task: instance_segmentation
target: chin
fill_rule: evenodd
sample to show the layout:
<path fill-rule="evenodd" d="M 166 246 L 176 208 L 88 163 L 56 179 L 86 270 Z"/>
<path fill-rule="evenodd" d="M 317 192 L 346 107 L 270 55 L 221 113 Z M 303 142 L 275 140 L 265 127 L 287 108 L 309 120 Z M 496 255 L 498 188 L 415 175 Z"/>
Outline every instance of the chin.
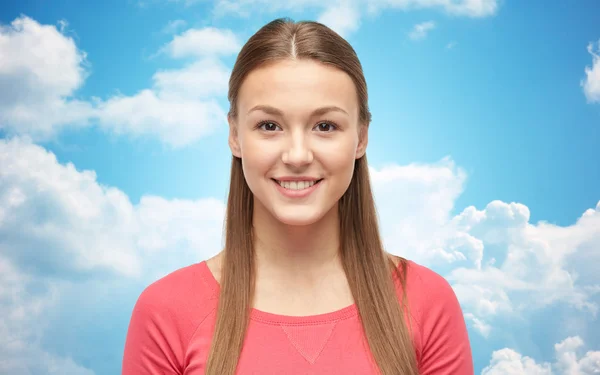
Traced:
<path fill-rule="evenodd" d="M 325 216 L 325 212 L 318 212 L 314 210 L 308 211 L 295 209 L 294 212 L 274 212 L 274 217 L 280 222 L 286 225 L 293 226 L 308 226 L 316 223 L 320 221 Z M 291 211 L 294 209 L 289 209 Z"/>

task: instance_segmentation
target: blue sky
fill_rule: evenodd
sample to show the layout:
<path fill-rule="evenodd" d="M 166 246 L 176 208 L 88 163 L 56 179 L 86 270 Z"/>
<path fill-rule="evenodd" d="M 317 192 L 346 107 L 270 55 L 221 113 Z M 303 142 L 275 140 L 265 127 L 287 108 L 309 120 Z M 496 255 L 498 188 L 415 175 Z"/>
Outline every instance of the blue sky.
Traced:
<path fill-rule="evenodd" d="M 447 277 L 457 292 L 468 322 L 477 374 L 590 374 L 600 371 L 600 329 L 598 325 L 600 245 L 600 49 L 599 2 L 588 0 L 572 3 L 556 1 L 472 0 L 348 1 L 333 3 L 311 0 L 239 0 L 164 0 L 85 2 L 40 0 L 3 2 L 0 6 L 0 289 L 0 314 L 9 318 L 0 325 L 0 370 L 16 374 L 53 374 L 54 365 L 71 374 L 118 374 L 129 314 L 141 290 L 151 282 L 177 268 L 203 259 L 219 251 L 230 156 L 226 141 L 226 79 L 240 47 L 261 25 L 279 16 L 322 21 L 341 33 L 355 47 L 366 73 L 373 116 L 368 153 L 380 214 L 387 250 L 423 263 Z"/>

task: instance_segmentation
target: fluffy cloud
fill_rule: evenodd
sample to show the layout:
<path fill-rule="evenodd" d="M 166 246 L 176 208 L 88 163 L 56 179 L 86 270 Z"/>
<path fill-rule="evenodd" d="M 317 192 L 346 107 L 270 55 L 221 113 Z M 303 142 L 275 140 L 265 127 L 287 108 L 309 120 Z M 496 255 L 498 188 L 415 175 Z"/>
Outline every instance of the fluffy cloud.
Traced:
<path fill-rule="evenodd" d="M 49 92 L 58 96 L 69 96 L 83 83 L 86 73 L 82 65 L 86 58 L 85 52 L 78 50 L 73 39 L 59 32 L 55 26 L 47 25 L 42 25 L 27 17 L 21 17 L 14 20 L 10 26 L 1 26 L 0 31 L 0 49 L 3 57 L 1 61 L 0 70 L 3 80 L 7 80 L 12 77 L 21 79 L 20 85 L 9 86 L 20 91 L 12 92 L 11 96 L 2 97 L 4 102 L 10 100 L 23 100 L 31 90 L 37 88 L 43 93 Z M 34 46 L 38 48 L 23 48 L 27 46 Z"/>
<path fill-rule="evenodd" d="M 146 89 L 133 96 L 116 96 L 99 105 L 100 113 L 100 122 L 103 128 L 108 129 L 116 134 L 129 135 L 135 137 L 149 137 L 156 138 L 173 147 L 183 147 L 209 134 L 218 127 L 226 123 L 226 114 L 215 100 L 204 101 L 185 99 L 174 99 L 163 96 L 155 91 Z"/>
<path fill-rule="evenodd" d="M 195 60 L 179 69 L 157 71 L 153 76 L 153 88 L 145 89 L 132 96 L 116 96 L 98 105 L 100 125 L 111 132 L 136 136 L 149 136 L 157 138 L 174 147 L 181 147 L 191 143 L 209 134 L 219 127 L 226 124 L 226 113 L 217 102 L 216 98 L 226 96 L 230 71 L 217 57 L 233 54 L 241 48 L 241 44 L 231 30 L 222 30 L 210 27 L 202 29 L 190 29 L 175 37 L 160 50 L 173 58 L 194 58 Z"/>
<path fill-rule="evenodd" d="M 0 314 L 1 318 L 0 323 L 0 373 L 7 374 L 51 374 L 60 373 L 72 375 L 94 375 L 92 371 L 78 365 L 70 358 L 53 355 L 40 349 L 36 344 L 42 338 L 47 322 L 43 317 L 45 313 L 55 307 L 58 299 L 58 289 L 47 281 L 25 274 L 17 268 L 0 253 Z"/>
<path fill-rule="evenodd" d="M 238 52 L 241 48 L 241 44 L 233 32 L 229 30 L 223 30 L 211 27 L 207 27 L 202 29 L 190 29 L 174 37 L 172 41 L 163 47 L 163 51 L 174 58 L 215 56 L 222 55 L 230 55 Z"/>
<path fill-rule="evenodd" d="M 467 312 L 465 312 L 464 315 L 465 321 L 469 322 L 476 331 L 483 336 L 483 337 L 488 338 L 492 328 L 491 325 L 486 323 L 482 320 L 476 317 L 473 313 Z"/>
<path fill-rule="evenodd" d="M 470 206 L 455 216 L 450 215 L 455 199 L 461 194 L 465 180 L 465 173 L 447 158 L 436 164 L 397 166 L 371 170 L 379 210 L 385 242 L 389 251 L 405 256 L 433 268 L 450 280 L 465 310 L 465 317 L 476 330 L 486 337 L 493 333 L 493 323 L 500 317 L 507 319 L 560 302 L 595 317 L 599 307 L 593 298 L 600 287 L 600 279 L 591 265 L 600 263 L 600 254 L 596 251 L 600 246 L 600 201 L 596 208 L 587 210 L 574 225 L 562 227 L 544 222 L 529 224 L 530 212 L 523 204 L 492 201 L 482 211 Z"/>
<path fill-rule="evenodd" d="M 153 77 L 154 85 L 154 91 L 159 92 L 162 97 L 176 99 L 201 99 L 226 95 L 228 88 L 228 82 L 230 71 L 223 63 L 216 59 L 205 58 L 194 62 L 181 69 L 168 70 L 164 70 L 156 72 Z"/>
<path fill-rule="evenodd" d="M 143 196 L 138 204 L 133 204 L 121 190 L 99 184 L 93 171 L 79 171 L 71 164 L 60 164 L 54 155 L 26 139 L 0 140 L 0 263 L 0 338 L 0 373 L 92 375 L 92 371 L 75 363 L 72 358 L 55 355 L 41 346 L 52 312 L 61 307 L 61 301 L 75 285 L 86 283 L 99 291 L 93 298 L 82 295 L 82 288 L 76 290 L 77 296 L 70 296 L 81 303 L 93 304 L 92 300 L 99 297 L 113 280 L 121 280 L 121 286 L 136 283 L 147 284 L 184 265 L 188 265 L 210 256 L 219 251 L 225 204 L 215 199 L 185 200 L 169 200 L 153 196 Z"/>
<path fill-rule="evenodd" d="M 219 245 L 224 209 L 222 202 L 210 199 L 195 201 L 168 201 L 159 197 L 145 196 L 135 206 L 121 190 L 99 184 L 93 171 L 79 171 L 71 164 L 59 164 L 54 155 L 26 140 L 15 138 L 11 140 L 0 140 L 0 203 L 0 254 L 18 267 L 36 275 L 80 278 L 102 273 L 132 277 L 148 276 L 148 263 L 178 248 L 180 260 L 192 260 L 206 254 L 201 251 L 215 251 Z M 169 264 L 163 261 L 151 266 L 157 273 L 167 272 Z"/>
<path fill-rule="evenodd" d="M 554 364 L 545 363 L 539 364 L 533 359 L 523 355 L 511 349 L 506 348 L 493 352 L 490 365 L 483 369 L 482 375 L 526 374 L 529 375 L 590 375 L 600 373 L 600 351 L 588 351 L 581 354 L 581 349 L 584 344 L 583 340 L 577 336 L 573 337 L 569 337 L 554 346 L 556 360 Z"/>
<path fill-rule="evenodd" d="M 534 225 L 529 223 L 529 212 L 525 206 L 494 201 L 481 211 L 470 206 L 448 224 L 457 233 L 464 233 L 482 241 L 485 254 L 481 268 L 470 268 L 462 266 L 451 270 L 447 276 L 452 282 L 463 304 L 481 320 L 493 319 L 501 313 L 521 313 L 528 310 L 542 308 L 558 302 L 565 303 L 578 310 L 586 311 L 595 317 L 599 307 L 592 299 L 600 280 L 596 274 L 585 279 L 578 277 L 580 272 L 588 269 L 590 259 L 582 261 L 578 258 L 589 248 L 598 248 L 600 244 L 600 201 L 595 210 L 589 210 L 572 226 L 562 227 L 542 222 Z"/>
<path fill-rule="evenodd" d="M 22 267 L 49 275 L 64 274 L 79 274 L 93 271 L 97 267 L 111 269 L 121 273 L 136 274 L 140 273 L 139 258 L 132 250 L 131 227 L 134 212 L 127 196 L 117 189 L 98 186 L 94 171 L 78 172 L 72 164 L 64 166 L 58 164 L 54 155 L 26 141 L 15 138 L 11 141 L 0 140 L 0 196 L 0 237 L 4 239 L 0 254 Z"/>
<path fill-rule="evenodd" d="M 339 2 L 337 5 L 331 6 L 321 13 L 317 21 L 326 25 L 335 31 L 343 37 L 344 37 L 358 29 L 360 25 L 360 13 L 358 8 L 353 4 Z"/>
<path fill-rule="evenodd" d="M 0 129 L 6 130 L 9 134 L 26 133 L 37 139 L 47 139 L 53 136 L 59 128 L 70 125 L 80 126 L 86 124 L 93 111 L 92 105 L 72 97 L 83 83 L 88 73 L 85 68 L 86 62 L 86 53 L 78 49 L 73 39 L 63 34 L 54 25 L 41 25 L 27 16 L 15 19 L 10 25 L 0 25 L 0 88 Z"/>
<path fill-rule="evenodd" d="M 537 364 L 534 359 L 522 355 L 511 349 L 504 349 L 493 352 L 491 361 L 489 366 L 482 371 L 482 375 L 499 375 L 510 374 L 551 375 L 552 372 L 549 364 Z"/>
<path fill-rule="evenodd" d="M 73 98 L 74 93 L 82 86 L 87 76 L 85 53 L 78 49 L 73 39 L 64 34 L 64 22 L 61 26 L 41 25 L 28 17 L 20 17 L 9 26 L 0 28 L 0 55 L 8 57 L 0 61 L 0 84 L 10 89 L 0 91 L 0 126 L 11 135 L 27 135 L 35 141 L 49 140 L 67 126 L 80 127 L 97 123 L 108 132 L 136 137 L 154 137 L 174 147 L 184 146 L 209 134 L 215 129 L 226 124 L 226 114 L 216 101 L 226 94 L 230 70 L 217 58 L 235 53 L 241 46 L 232 31 L 212 28 L 191 29 L 175 37 L 161 50 L 173 58 L 192 57 L 193 61 L 179 69 L 157 71 L 153 77 L 153 87 L 142 90 L 132 96 L 119 95 L 103 100 L 86 101 Z"/>
<path fill-rule="evenodd" d="M 427 35 L 429 31 L 433 30 L 435 27 L 435 23 L 432 21 L 429 21 L 418 24 L 416 24 L 413 28 L 409 34 L 409 38 L 413 40 L 420 40 L 426 38 Z"/>
<path fill-rule="evenodd" d="M 600 40 L 597 44 L 596 50 L 594 50 L 594 44 L 590 43 L 587 48 L 592 57 L 592 66 L 590 67 L 586 66 L 585 69 L 586 77 L 581 83 L 586 97 L 589 102 L 600 102 Z"/>
<path fill-rule="evenodd" d="M 382 223 L 382 229 L 390 251 L 408 255 L 416 261 L 428 264 L 439 262 L 456 264 L 470 260 L 469 265 L 478 265 L 482 256 L 477 240 L 463 235 L 455 236 L 453 248 L 444 247 L 448 238 L 455 235 L 445 228 L 450 219 L 450 215 L 454 202 L 463 191 L 466 180 L 466 173 L 455 165 L 451 159 L 446 158 L 437 163 L 427 165 L 415 163 L 403 166 L 393 165 L 383 167 L 379 169 L 371 168 L 370 172 L 379 213 Z M 461 244 L 470 249 L 461 251 Z"/>
<path fill-rule="evenodd" d="M 167 23 L 163 28 L 161 32 L 165 34 L 172 34 L 177 32 L 183 28 L 186 27 L 187 23 L 185 20 L 178 19 L 176 20 L 172 20 Z"/>

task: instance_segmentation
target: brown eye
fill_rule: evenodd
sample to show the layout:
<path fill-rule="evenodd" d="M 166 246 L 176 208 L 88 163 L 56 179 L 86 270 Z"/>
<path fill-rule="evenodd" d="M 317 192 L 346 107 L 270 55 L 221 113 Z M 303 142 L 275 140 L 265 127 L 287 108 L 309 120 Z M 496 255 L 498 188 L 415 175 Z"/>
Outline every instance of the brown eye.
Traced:
<path fill-rule="evenodd" d="M 271 132 L 272 131 L 277 131 L 279 127 L 279 126 L 272 122 L 264 122 L 259 125 L 259 128 L 265 131 Z"/>
<path fill-rule="evenodd" d="M 321 122 L 314 128 L 317 130 L 323 132 L 330 132 L 336 129 L 335 125 L 332 124 L 327 122 Z"/>

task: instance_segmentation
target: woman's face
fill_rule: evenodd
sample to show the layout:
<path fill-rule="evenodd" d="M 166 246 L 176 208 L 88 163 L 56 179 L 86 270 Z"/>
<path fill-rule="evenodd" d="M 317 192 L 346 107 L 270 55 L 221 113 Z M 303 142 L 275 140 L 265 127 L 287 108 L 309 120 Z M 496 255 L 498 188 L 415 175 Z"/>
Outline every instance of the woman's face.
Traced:
<path fill-rule="evenodd" d="M 353 174 L 355 159 L 362 157 L 365 152 L 367 140 L 367 127 L 359 125 L 359 112 L 357 94 L 353 81 L 345 72 L 310 60 L 277 62 L 253 71 L 246 77 L 238 95 L 237 119 L 230 119 L 230 146 L 233 154 L 241 158 L 245 178 L 255 198 L 255 207 L 269 213 L 278 220 L 289 225 L 309 225 L 318 221 L 333 208 L 349 186 Z"/>

